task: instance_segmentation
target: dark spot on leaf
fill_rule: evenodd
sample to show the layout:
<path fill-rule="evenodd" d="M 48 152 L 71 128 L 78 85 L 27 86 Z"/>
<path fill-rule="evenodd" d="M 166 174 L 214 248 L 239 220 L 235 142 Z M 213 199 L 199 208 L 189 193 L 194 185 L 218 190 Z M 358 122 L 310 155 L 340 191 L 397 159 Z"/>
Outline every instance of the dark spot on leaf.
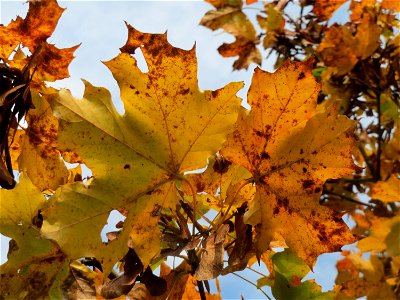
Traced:
<path fill-rule="evenodd" d="M 273 212 L 274 216 L 275 215 L 279 213 L 279 207 L 274 207 Z"/>
<path fill-rule="evenodd" d="M 255 134 L 260 137 L 264 136 L 263 135 L 263 133 L 262 132 L 258 130 L 254 130 Z"/>
<path fill-rule="evenodd" d="M 307 168 L 303 167 L 302 171 L 303 169 L 303 173 L 306 173 L 307 172 Z"/>
<path fill-rule="evenodd" d="M 300 80 L 304 78 L 305 76 L 304 72 L 301 72 L 298 77 L 298 80 Z"/>
<path fill-rule="evenodd" d="M 212 97 L 216 98 L 218 96 L 219 92 L 219 90 L 214 90 L 216 91 L 211 91 Z"/>
<path fill-rule="evenodd" d="M 263 152 L 262 151 L 261 158 L 265 159 L 269 159 L 270 157 L 270 156 L 267 152 Z"/>
<path fill-rule="evenodd" d="M 318 234 L 318 237 L 321 242 L 327 242 L 328 240 L 327 236 L 324 234 L 325 235 L 322 234 Z"/>
<path fill-rule="evenodd" d="M 197 192 L 203 192 L 205 187 L 205 184 L 201 182 L 196 182 L 196 188 Z"/>
<path fill-rule="evenodd" d="M 178 49 L 173 47 L 169 54 L 170 56 L 175 57 L 173 56 L 178 56 L 179 54 L 179 53 Z"/>
<path fill-rule="evenodd" d="M 279 207 L 283 207 L 283 208 L 287 209 L 289 204 L 288 198 L 284 197 L 286 198 L 279 198 L 277 199 L 277 203 Z"/>
<path fill-rule="evenodd" d="M 190 89 L 188 88 L 181 91 L 182 96 L 183 95 L 185 95 L 189 93 Z"/>
<path fill-rule="evenodd" d="M 319 187 L 315 188 L 314 192 L 317 193 L 318 193 L 322 190 L 320 189 L 322 188 Z"/>
<path fill-rule="evenodd" d="M 224 156 L 218 155 L 220 156 L 217 156 L 215 161 L 213 165 L 213 169 L 216 173 L 223 174 L 227 172 L 229 168 L 229 167 L 232 163 L 223 157 Z"/>
<path fill-rule="evenodd" d="M 312 153 L 314 155 L 316 155 L 318 153 L 315 149 Z"/>
<path fill-rule="evenodd" d="M 124 167 L 124 169 L 130 169 L 130 165 L 129 164 L 125 164 Z"/>
<path fill-rule="evenodd" d="M 302 183 L 303 188 L 305 189 L 309 188 L 314 185 L 314 182 L 311 180 L 303 180 Z"/>
<path fill-rule="evenodd" d="M 132 89 L 136 88 L 131 84 L 128 86 Z"/>
<path fill-rule="evenodd" d="M 304 153 L 302 147 L 300 150 L 300 154 L 303 154 Z"/>

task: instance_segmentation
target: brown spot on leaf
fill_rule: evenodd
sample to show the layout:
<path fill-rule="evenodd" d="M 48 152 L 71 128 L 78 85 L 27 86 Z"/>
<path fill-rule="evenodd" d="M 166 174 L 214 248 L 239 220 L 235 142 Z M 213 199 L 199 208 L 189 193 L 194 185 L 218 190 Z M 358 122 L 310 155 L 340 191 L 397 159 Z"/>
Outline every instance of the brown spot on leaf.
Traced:
<path fill-rule="evenodd" d="M 287 209 L 289 204 L 288 198 L 284 197 L 286 198 L 278 198 L 277 200 L 277 204 L 279 207 L 283 207 L 283 208 Z"/>
<path fill-rule="evenodd" d="M 188 88 L 183 90 L 179 93 L 182 95 L 187 95 L 190 91 L 190 89 Z"/>
<path fill-rule="evenodd" d="M 130 169 L 130 165 L 129 164 L 125 164 L 124 167 L 124 169 Z"/>
<path fill-rule="evenodd" d="M 310 180 L 303 180 L 302 183 L 303 188 L 305 189 L 309 188 L 314 185 L 314 181 Z"/>
<path fill-rule="evenodd" d="M 214 90 L 216 91 L 211 91 L 212 97 L 216 98 L 219 94 L 219 90 Z"/>
<path fill-rule="evenodd" d="M 298 77 L 298 80 L 300 80 L 304 78 L 305 76 L 304 72 L 301 72 Z"/>
<path fill-rule="evenodd" d="M 261 158 L 265 159 L 269 159 L 270 157 L 270 156 L 267 152 L 263 152 L 262 151 Z"/>
<path fill-rule="evenodd" d="M 201 182 L 196 182 L 196 191 L 199 192 L 203 192 L 205 188 L 205 183 Z"/>

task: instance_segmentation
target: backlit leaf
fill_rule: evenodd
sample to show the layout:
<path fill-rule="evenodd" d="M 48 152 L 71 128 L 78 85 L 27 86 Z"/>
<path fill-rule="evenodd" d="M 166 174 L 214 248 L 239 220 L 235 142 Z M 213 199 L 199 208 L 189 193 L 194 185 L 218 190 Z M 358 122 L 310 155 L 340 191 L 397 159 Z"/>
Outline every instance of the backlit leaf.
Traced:
<path fill-rule="evenodd" d="M 319 20 L 324 21 L 328 21 L 337 9 L 341 6 L 347 1 L 345 0 L 336 0 L 332 1 L 326 0 L 316 0 L 314 5 L 313 12 L 314 14 L 318 16 Z"/>
<path fill-rule="evenodd" d="M 58 241 L 69 256 L 74 258 L 93 256 L 106 265 L 107 271 L 125 251 L 121 245 L 126 244 L 129 236 L 137 236 L 132 242 L 135 250 L 146 267 L 151 257 L 159 252 L 157 234 L 159 235 L 155 212 L 149 223 L 149 216 L 156 206 L 175 207 L 177 202 L 175 182 L 186 171 L 203 167 L 208 157 L 219 149 L 236 118 L 240 101 L 235 95 L 243 84 L 233 83 L 219 90 L 202 92 L 198 91 L 196 58 L 194 49 L 188 51 L 175 48 L 167 43 L 166 34 L 144 34 L 129 26 L 129 36 L 126 45 L 121 48 L 122 53 L 106 64 L 119 84 L 126 112 L 122 117 L 114 108 L 108 91 L 85 82 L 86 87 L 83 101 L 76 99 L 66 90 L 61 91 L 53 100 L 55 115 L 60 118 L 59 138 L 58 142 L 62 150 L 76 152 L 93 172 L 94 178 L 88 184 L 77 183 L 61 187 L 50 201 L 45 217 L 44 231 L 46 235 Z M 101 244 L 100 233 L 110 210 L 124 207 L 129 212 L 121 235 L 107 245 Z M 129 53 L 133 53 L 140 46 L 149 68 L 149 73 L 142 73 L 137 66 L 136 61 Z M 78 239 L 84 247 L 74 246 Z M 150 234 L 152 239 L 144 238 Z"/>
<path fill-rule="evenodd" d="M 351 174 L 353 170 L 351 155 L 354 142 L 351 133 L 353 122 L 342 116 L 337 116 L 335 111 L 329 108 L 325 111 L 316 112 L 316 103 L 319 87 L 311 73 L 312 61 L 302 63 L 287 63 L 272 74 L 256 69 L 248 96 L 248 101 L 252 108 L 250 112 L 241 110 L 234 132 L 229 137 L 222 150 L 222 154 L 231 161 L 247 168 L 253 174 L 257 192 L 246 215 L 247 222 L 255 226 L 257 234 L 256 247 L 259 254 L 266 250 L 272 241 L 283 241 L 311 267 L 320 253 L 339 251 L 342 245 L 354 242 L 354 238 L 340 216 L 330 209 L 319 205 L 319 198 L 324 180 Z"/>
<path fill-rule="evenodd" d="M 68 266 L 68 261 L 65 260 L 65 256 L 56 245 L 52 241 L 41 238 L 39 229 L 34 224 L 33 220 L 37 216 L 45 201 L 44 197 L 41 193 L 30 181 L 26 175 L 21 175 L 18 183 L 12 191 L 0 189 L 0 232 L 14 240 L 16 244 L 16 249 L 9 252 L 7 262 L 1 266 L 0 270 L 1 276 L 0 284 L 2 297 L 10 299 L 22 298 L 29 299 L 36 299 L 46 297 L 51 289 L 60 291 L 62 280 L 68 275 L 64 271 Z M 29 197 L 29 201 L 26 201 L 26 197 Z"/>
<path fill-rule="evenodd" d="M 382 201 L 383 202 L 393 202 L 400 201 L 400 180 L 394 175 L 393 175 L 386 181 L 382 181 L 378 182 L 373 185 L 372 190 L 371 197 L 376 198 Z"/>
<path fill-rule="evenodd" d="M 226 0 L 222 1 L 209 1 L 218 10 L 212 10 L 206 13 L 202 19 L 200 24 L 213 30 L 223 29 L 226 32 L 235 36 L 235 42 L 229 44 L 225 43 L 218 48 L 218 50 L 222 56 L 226 57 L 239 56 L 239 58 L 234 62 L 233 67 L 235 69 L 247 69 L 250 64 L 253 63 L 261 64 L 261 55 L 256 46 L 259 42 L 258 38 L 256 36 L 256 32 L 252 24 L 247 17 L 242 11 L 242 1 L 233 1 Z"/>

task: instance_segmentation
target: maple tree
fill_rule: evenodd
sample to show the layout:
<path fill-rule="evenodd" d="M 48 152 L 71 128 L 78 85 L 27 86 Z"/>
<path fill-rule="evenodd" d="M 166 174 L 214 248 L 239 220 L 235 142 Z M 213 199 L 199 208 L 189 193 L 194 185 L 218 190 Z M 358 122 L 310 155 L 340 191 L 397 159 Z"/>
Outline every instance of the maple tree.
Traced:
<path fill-rule="evenodd" d="M 216 8 L 204 16 L 201 24 L 213 30 L 220 28 L 235 36 L 236 42 L 222 45 L 218 50 L 224 57 L 237 56 L 233 69 L 248 68 L 251 63 L 261 64 L 262 54 L 258 45 L 263 36 L 263 47 L 278 53 L 274 74 L 255 68 L 247 99 L 251 109 L 245 109 L 236 93 L 243 87 L 243 83 L 231 83 L 216 91 L 199 91 L 195 48 L 185 51 L 169 44 L 165 34 L 143 33 L 127 24 L 129 38 L 116 57 L 105 63 L 118 84 L 125 111 L 123 116 L 116 111 L 109 90 L 85 82 L 83 99 L 75 99 L 68 90 L 51 88 L 45 83 L 68 77 L 68 67 L 78 46 L 60 50 L 48 42 L 63 12 L 55 0 L 31 1 L 26 19 L 18 17 L 7 26 L 0 26 L 1 91 L 0 106 L 0 232 L 11 239 L 6 263 L 1 266 L 1 298 L 68 298 L 194 299 L 221 299 L 221 291 L 211 295 L 208 281 L 264 262 L 268 270 L 254 285 L 258 287 L 269 286 L 276 299 L 349 299 L 360 297 L 394 299 L 400 295 L 399 144 L 399 51 L 394 10 L 399 9 L 390 1 L 351 1 L 351 22 L 328 26 L 327 22 L 344 1 L 301 1 L 299 19 L 284 13 L 293 1 L 267 2 L 257 18 L 262 32 L 259 36 L 243 10 L 245 5 L 259 5 L 253 1 L 209 1 Z M 337 262 L 338 274 L 333 291 L 324 292 L 314 280 L 304 280 L 320 254 L 338 251 L 355 242 L 360 252 L 343 252 L 344 258 Z M 107 233 L 108 242 L 101 241 L 100 234 L 112 210 L 117 210 L 126 217 L 114 231 Z M 138 49 L 142 52 L 149 72 L 141 72 L 133 55 Z M 172 269 L 163 262 L 168 256 L 185 259 L 180 265 Z M 357 224 L 351 230 L 342 219 L 346 212 Z M 82 178 L 81 163 L 94 173 L 90 178 Z M 211 209 L 217 214 L 211 221 L 207 216 Z M 153 275 L 153 270 L 161 265 L 160 276 Z M 68 169 L 66 163 L 78 163 L 78 167 Z M 203 173 L 187 173 L 207 166 Z M 370 253 L 368 260 L 360 254 Z"/>

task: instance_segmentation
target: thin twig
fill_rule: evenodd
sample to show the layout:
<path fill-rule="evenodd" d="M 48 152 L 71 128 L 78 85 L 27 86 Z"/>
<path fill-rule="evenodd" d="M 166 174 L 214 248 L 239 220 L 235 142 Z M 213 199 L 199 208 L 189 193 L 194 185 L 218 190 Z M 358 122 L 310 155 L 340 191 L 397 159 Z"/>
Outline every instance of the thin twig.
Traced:
<path fill-rule="evenodd" d="M 375 181 L 375 169 L 373 165 L 374 164 L 371 164 L 370 160 L 364 148 L 360 145 L 358 145 L 358 147 L 363 157 L 365 162 L 366 162 L 367 166 L 370 171 L 371 174 L 374 178 Z"/>
<path fill-rule="evenodd" d="M 381 125 L 381 108 L 380 93 L 378 93 L 377 96 L 377 103 L 378 123 L 378 142 L 377 157 L 377 161 L 376 174 L 375 172 L 374 177 L 377 181 L 381 180 L 381 155 L 382 151 L 381 147 L 382 141 L 382 135 L 383 131 Z"/>
<path fill-rule="evenodd" d="M 361 205 L 367 206 L 371 208 L 374 208 L 374 206 L 368 203 L 364 203 L 360 201 L 346 196 L 338 193 L 327 191 L 327 194 L 330 195 L 336 196 L 347 201 Z"/>
<path fill-rule="evenodd" d="M 197 281 L 197 283 L 201 299 L 202 300 L 206 300 L 206 297 L 204 289 L 203 282 L 201 281 Z"/>
<path fill-rule="evenodd" d="M 254 286 L 264 294 L 267 298 L 267 299 L 272 300 L 262 289 L 255 284 L 249 280 L 235 273 L 230 273 L 240 278 L 245 281 Z"/>

